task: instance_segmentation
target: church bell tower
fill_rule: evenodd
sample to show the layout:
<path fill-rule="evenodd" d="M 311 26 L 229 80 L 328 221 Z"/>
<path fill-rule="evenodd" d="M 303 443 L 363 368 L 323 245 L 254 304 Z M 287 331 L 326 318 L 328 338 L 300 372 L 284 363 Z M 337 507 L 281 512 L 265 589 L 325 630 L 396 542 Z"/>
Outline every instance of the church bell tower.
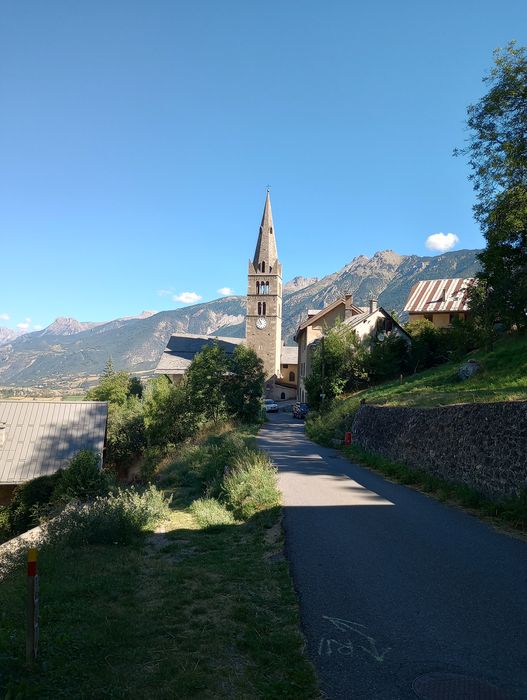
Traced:
<path fill-rule="evenodd" d="M 278 259 L 269 190 L 266 199 L 255 252 L 253 260 L 249 261 L 246 327 L 247 346 L 255 351 L 263 361 L 266 381 L 266 395 L 272 394 L 273 380 L 280 377 L 282 310 L 282 266 Z"/>

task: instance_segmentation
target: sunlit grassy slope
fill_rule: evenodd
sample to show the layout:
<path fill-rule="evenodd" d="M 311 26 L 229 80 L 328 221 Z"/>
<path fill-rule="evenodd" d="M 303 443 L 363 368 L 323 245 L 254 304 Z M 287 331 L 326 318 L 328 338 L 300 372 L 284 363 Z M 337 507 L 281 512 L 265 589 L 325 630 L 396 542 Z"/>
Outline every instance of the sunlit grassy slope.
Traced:
<path fill-rule="evenodd" d="M 470 356 L 481 364 L 482 370 L 469 380 L 461 382 L 456 376 L 461 362 L 448 363 L 425 372 L 404 378 L 402 383 L 398 381 L 367 390 L 362 395 L 369 402 L 390 405 L 408 405 L 431 406 L 446 404 L 474 402 L 505 401 L 527 399 L 527 337 L 505 339 L 499 342 L 491 352 L 480 351 Z"/>
<path fill-rule="evenodd" d="M 341 436 L 342 429 L 350 423 L 353 415 L 362 399 L 371 404 L 398 406 L 420 406 L 427 407 L 463 403 L 501 401 L 527 400 L 527 337 L 511 337 L 500 340 L 491 352 L 479 351 L 471 354 L 470 358 L 477 360 L 481 366 L 481 371 L 467 381 L 460 381 L 456 375 L 462 362 L 451 362 L 399 380 L 374 387 L 348 396 L 336 402 L 328 412 L 319 415 L 315 414 L 308 420 L 306 428 L 309 436 L 318 441 L 328 444 L 335 435 Z"/>

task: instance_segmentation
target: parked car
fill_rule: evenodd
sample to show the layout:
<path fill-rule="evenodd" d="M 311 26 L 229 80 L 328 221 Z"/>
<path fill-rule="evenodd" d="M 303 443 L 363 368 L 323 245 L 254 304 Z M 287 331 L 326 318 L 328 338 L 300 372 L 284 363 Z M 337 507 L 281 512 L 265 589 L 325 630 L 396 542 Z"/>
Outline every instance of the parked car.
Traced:
<path fill-rule="evenodd" d="M 292 410 L 294 418 L 305 419 L 309 411 L 309 406 L 305 403 L 298 402 L 293 405 Z"/>
<path fill-rule="evenodd" d="M 278 405 L 274 400 L 270 399 L 264 399 L 264 407 L 266 412 L 278 412 Z"/>

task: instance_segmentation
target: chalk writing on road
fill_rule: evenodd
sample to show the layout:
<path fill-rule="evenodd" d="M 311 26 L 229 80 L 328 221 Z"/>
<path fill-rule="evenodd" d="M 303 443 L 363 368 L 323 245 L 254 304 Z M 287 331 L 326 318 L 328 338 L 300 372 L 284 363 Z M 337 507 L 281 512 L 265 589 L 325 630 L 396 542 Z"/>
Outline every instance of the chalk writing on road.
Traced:
<path fill-rule="evenodd" d="M 354 653 L 355 649 L 359 649 L 379 663 L 383 662 L 386 654 L 392 649 L 389 647 L 379 650 L 376 640 L 368 634 L 364 625 L 360 623 L 323 615 L 323 619 L 333 626 L 340 632 L 348 635 L 348 639 L 344 641 L 335 639 L 328 636 L 323 636 L 320 640 L 318 647 L 318 653 L 320 656 L 338 654 L 342 656 L 352 657 Z M 360 639 L 355 639 L 355 645 L 349 637 L 350 633 Z"/>

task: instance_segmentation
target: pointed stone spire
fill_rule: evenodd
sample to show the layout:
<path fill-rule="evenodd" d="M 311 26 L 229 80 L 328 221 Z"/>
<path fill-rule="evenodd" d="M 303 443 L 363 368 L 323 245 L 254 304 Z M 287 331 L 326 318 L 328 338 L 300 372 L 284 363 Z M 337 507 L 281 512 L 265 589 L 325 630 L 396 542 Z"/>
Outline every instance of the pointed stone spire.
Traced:
<path fill-rule="evenodd" d="M 263 262 L 265 265 L 265 272 L 267 272 L 270 265 L 271 269 L 277 263 L 277 251 L 269 190 L 267 190 L 266 199 L 253 262 L 255 269 L 260 270 Z"/>

